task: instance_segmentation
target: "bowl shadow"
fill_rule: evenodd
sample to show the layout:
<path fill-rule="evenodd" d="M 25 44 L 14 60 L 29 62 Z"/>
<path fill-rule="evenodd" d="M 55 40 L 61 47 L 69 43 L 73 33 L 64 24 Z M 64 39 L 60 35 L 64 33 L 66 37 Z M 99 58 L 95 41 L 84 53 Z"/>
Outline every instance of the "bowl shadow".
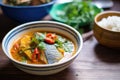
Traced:
<path fill-rule="evenodd" d="M 120 63 L 120 49 L 110 48 L 104 46 L 100 44 L 96 44 L 95 49 L 96 56 L 102 61 L 104 62 L 111 63 Z"/>
<path fill-rule="evenodd" d="M 18 80 L 16 79 L 21 80 L 40 80 L 38 79 L 43 80 L 67 80 L 71 78 L 75 79 L 74 78 L 76 77 L 72 75 L 74 74 L 71 72 L 73 72 L 71 68 L 72 67 L 69 67 L 66 69 L 56 74 L 50 75 L 43 75 L 45 76 L 39 75 L 34 75 L 26 73 L 22 71 L 17 68 L 10 62 L 8 62 L 5 66 L 0 69 L 0 76 L 1 74 L 0 79 L 5 80 L 9 80 L 7 79 L 14 80 Z"/>

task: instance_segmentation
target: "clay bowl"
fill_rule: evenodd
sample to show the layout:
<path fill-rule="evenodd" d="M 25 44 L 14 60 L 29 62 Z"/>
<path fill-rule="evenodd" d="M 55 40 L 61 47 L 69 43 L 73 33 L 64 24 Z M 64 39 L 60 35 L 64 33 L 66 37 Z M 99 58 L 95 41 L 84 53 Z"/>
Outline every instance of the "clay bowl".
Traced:
<path fill-rule="evenodd" d="M 97 22 L 104 18 L 107 18 L 109 16 L 119 16 L 120 18 L 120 12 L 118 11 L 106 11 L 102 12 L 95 16 L 94 21 L 94 28 L 93 29 L 94 35 L 98 42 L 103 45 L 111 48 L 120 48 L 120 32 L 116 31 L 109 30 L 104 28 L 101 27 L 103 26 L 99 26 Z"/>

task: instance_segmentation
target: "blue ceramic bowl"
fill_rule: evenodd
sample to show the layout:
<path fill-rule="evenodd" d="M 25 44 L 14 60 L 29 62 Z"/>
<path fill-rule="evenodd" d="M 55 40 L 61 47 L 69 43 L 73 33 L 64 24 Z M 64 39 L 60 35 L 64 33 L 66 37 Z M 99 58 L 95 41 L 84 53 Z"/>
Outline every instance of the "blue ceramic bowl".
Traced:
<path fill-rule="evenodd" d="M 50 11 L 52 7 L 55 2 L 55 0 L 53 0 L 50 2 L 45 4 L 34 6 L 14 6 L 3 4 L 3 1 L 2 3 L 3 0 L 0 0 L 0 5 L 2 10 L 4 14 L 10 18 L 18 21 L 23 23 L 26 22 L 40 20 L 48 14 L 49 14 L 49 10 Z"/>
<path fill-rule="evenodd" d="M 83 41 L 81 36 L 75 29 L 68 25 L 62 23 L 50 21 L 32 21 L 34 22 L 30 22 L 23 24 L 22 24 L 16 27 L 9 32 L 7 34 L 4 38 L 2 44 L 2 48 L 7 57 L 11 60 L 16 67 L 23 71 L 31 74 L 40 75 L 48 75 L 57 73 L 67 68 L 74 60 L 80 53 L 83 45 Z M 42 31 L 46 31 L 46 30 L 50 32 L 53 32 L 61 34 L 67 37 L 72 40 L 75 44 L 76 50 L 75 54 L 68 58 L 68 56 L 65 61 L 60 62 L 51 64 L 28 64 L 17 61 L 11 57 L 10 50 L 15 40 L 16 41 L 21 36 L 27 32 L 35 31 L 39 31 L 37 30 Z"/>

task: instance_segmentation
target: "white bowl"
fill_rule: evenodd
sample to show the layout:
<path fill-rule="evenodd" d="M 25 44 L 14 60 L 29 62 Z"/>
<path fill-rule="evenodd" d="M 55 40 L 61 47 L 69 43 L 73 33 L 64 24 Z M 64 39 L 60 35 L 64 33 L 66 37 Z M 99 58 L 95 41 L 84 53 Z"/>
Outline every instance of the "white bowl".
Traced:
<path fill-rule="evenodd" d="M 7 34 L 4 38 L 2 43 L 2 47 L 4 52 L 8 58 L 12 61 L 15 66 L 21 70 L 28 73 L 38 75 L 48 75 L 57 73 L 67 68 L 80 53 L 83 43 L 82 37 L 81 36 L 79 32 L 78 32 L 73 28 L 69 26 L 62 23 L 50 21 L 33 21 L 35 22 L 30 22 L 23 24 L 20 25 L 16 27 L 9 32 Z M 63 34 L 69 38 L 75 43 L 76 47 L 76 53 L 71 57 L 65 61 L 57 63 L 51 64 L 43 64 L 45 65 L 37 64 L 28 64 L 17 61 L 11 57 L 10 51 L 11 47 L 12 46 L 14 41 L 17 40 L 18 37 L 27 32 L 35 31 L 38 30 L 36 31 L 40 30 L 45 31 L 49 31 L 57 33 Z"/>

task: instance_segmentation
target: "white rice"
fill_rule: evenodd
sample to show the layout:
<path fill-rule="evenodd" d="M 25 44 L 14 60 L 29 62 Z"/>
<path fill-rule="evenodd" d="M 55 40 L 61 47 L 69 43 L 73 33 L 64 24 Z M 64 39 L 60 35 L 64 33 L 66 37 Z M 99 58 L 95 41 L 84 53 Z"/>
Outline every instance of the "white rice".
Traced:
<path fill-rule="evenodd" d="M 97 23 L 98 25 L 106 29 L 118 32 L 120 32 L 120 17 L 116 16 L 108 16 L 107 18 L 103 18 L 102 20 Z"/>

